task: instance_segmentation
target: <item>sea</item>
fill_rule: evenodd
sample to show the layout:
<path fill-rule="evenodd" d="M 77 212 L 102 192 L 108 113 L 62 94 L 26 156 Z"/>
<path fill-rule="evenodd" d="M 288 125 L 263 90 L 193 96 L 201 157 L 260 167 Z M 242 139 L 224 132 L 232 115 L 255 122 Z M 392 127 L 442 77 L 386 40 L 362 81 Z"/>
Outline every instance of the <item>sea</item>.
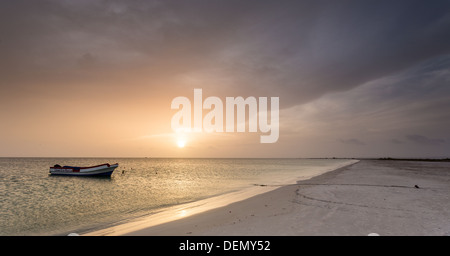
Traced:
<path fill-rule="evenodd" d="M 270 185 L 282 185 L 336 168 L 349 160 L 341 159 L 220 159 L 178 158 L 0 158 L 0 236 L 24 236 L 80 234 L 108 227 L 129 220 L 163 211 L 168 207 L 196 201 L 245 189 L 253 186 Z M 114 172 L 111 177 L 100 177 L 54 176 L 49 174 L 49 167 L 56 164 L 74 166 L 92 166 L 104 163 L 119 163 L 119 167 Z"/>

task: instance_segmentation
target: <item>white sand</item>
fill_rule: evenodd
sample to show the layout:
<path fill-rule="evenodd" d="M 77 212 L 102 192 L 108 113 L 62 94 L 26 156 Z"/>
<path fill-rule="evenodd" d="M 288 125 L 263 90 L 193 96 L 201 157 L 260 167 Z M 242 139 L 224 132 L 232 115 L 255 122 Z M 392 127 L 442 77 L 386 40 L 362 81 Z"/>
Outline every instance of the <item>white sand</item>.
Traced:
<path fill-rule="evenodd" d="M 300 181 L 296 184 L 279 187 L 273 186 L 257 187 L 232 194 L 175 207 L 170 210 L 106 229 L 92 232 L 85 235 L 364 235 L 373 234 L 386 235 L 450 235 L 450 163 L 363 160 L 355 164 L 306 180 Z M 233 199 L 238 201 L 230 204 Z"/>

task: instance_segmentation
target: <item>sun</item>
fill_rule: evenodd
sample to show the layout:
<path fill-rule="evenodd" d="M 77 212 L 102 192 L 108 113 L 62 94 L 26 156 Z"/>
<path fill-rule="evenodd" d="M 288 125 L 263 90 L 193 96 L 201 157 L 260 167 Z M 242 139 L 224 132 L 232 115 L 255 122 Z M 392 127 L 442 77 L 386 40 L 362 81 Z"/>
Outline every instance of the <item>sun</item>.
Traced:
<path fill-rule="evenodd" d="M 186 143 L 187 142 L 183 140 L 179 140 L 177 141 L 177 145 L 180 149 L 181 148 L 185 147 Z"/>

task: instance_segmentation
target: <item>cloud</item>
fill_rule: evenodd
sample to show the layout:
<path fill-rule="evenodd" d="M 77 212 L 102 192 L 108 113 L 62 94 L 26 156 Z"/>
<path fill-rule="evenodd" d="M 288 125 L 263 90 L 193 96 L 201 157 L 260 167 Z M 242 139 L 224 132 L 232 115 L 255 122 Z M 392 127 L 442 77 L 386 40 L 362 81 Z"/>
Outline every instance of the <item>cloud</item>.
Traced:
<path fill-rule="evenodd" d="M 445 140 L 443 139 L 439 139 L 429 138 L 425 136 L 414 134 L 412 135 L 407 135 L 406 138 L 411 141 L 418 144 L 423 145 L 441 145 L 445 143 Z"/>
<path fill-rule="evenodd" d="M 365 145 L 367 144 L 357 139 L 351 138 L 353 139 L 340 139 L 339 141 L 344 144 L 351 145 L 355 145 L 360 146 Z"/>
<path fill-rule="evenodd" d="M 9 64 L 1 65 L 0 75 L 10 82 L 1 85 L 13 91 L 18 80 L 32 83 L 38 78 L 52 80 L 59 85 L 64 78 L 83 81 L 84 77 L 103 79 L 108 76 L 133 73 L 133 78 L 154 81 L 145 85 L 156 90 L 169 79 L 180 76 L 197 82 L 193 84 L 182 80 L 171 83 L 172 87 L 201 86 L 209 89 L 212 93 L 226 90 L 230 95 L 280 96 L 282 107 L 306 103 L 328 93 L 349 90 L 369 81 L 390 75 L 430 59 L 450 52 L 450 14 L 446 11 L 450 6 L 449 1 L 378 1 L 374 2 L 358 1 L 337 2 L 329 1 L 230 1 L 223 2 L 196 0 L 192 1 L 39 1 L 3 1 L 0 5 L 0 30 L 4 35 L 0 46 L 0 55 Z M 77 67 L 84 68 L 84 73 L 77 72 Z"/>

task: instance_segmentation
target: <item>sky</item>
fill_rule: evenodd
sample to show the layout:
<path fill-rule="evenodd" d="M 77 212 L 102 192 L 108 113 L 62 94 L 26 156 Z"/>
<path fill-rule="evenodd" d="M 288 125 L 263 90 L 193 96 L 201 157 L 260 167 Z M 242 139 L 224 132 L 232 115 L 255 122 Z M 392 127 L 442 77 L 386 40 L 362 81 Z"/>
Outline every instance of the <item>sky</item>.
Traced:
<path fill-rule="evenodd" d="M 431 158 L 450 157 L 450 1 L 380 0 L 299 1 L 231 0 L 224 1 L 206 0 L 152 1 L 48 0 L 36 1 L 2 0 L 0 7 L 0 156 L 7 157 L 427 157 Z M 171 126 L 171 120 L 177 110 L 171 109 L 172 99 L 181 96 L 192 99 L 196 88 L 202 88 L 203 98 L 214 96 L 223 100 L 227 97 L 279 97 L 279 139 L 274 143 L 260 143 L 261 132 L 203 132 L 176 134 Z"/>

